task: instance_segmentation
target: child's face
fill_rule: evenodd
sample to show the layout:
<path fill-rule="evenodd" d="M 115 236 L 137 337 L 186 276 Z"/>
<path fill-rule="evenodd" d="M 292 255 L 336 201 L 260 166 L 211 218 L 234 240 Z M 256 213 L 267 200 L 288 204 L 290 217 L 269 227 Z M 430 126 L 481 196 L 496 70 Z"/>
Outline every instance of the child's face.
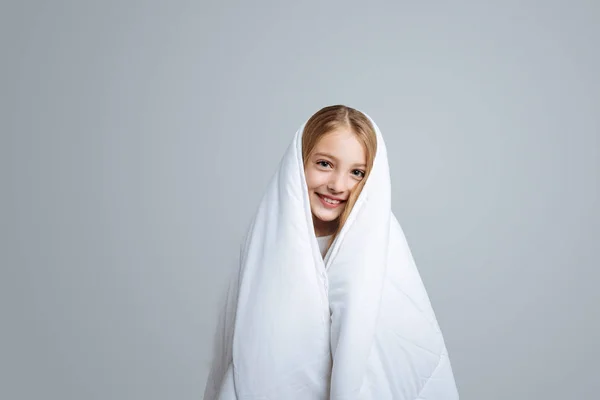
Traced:
<path fill-rule="evenodd" d="M 323 136 L 316 145 L 310 158 L 306 164 L 305 173 L 312 214 L 318 236 L 329 234 L 333 232 L 336 220 L 342 212 L 353 188 L 364 178 L 366 170 L 366 155 L 365 150 L 354 134 L 345 127 L 331 132 Z"/>

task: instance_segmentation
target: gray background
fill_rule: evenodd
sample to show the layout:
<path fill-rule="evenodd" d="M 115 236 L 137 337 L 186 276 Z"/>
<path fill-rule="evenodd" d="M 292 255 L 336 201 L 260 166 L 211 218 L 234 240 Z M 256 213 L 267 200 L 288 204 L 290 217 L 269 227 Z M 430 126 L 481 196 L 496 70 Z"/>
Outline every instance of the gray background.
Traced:
<path fill-rule="evenodd" d="M 0 177 L 1 181 L 0 216 L 0 399 L 201 399 L 208 368 L 218 297 L 238 251 L 239 243 L 266 185 L 297 128 L 313 113 L 325 105 L 342 103 L 362 109 L 375 118 L 387 142 L 393 182 L 393 209 L 403 226 L 444 333 L 462 400 L 549 399 L 596 399 L 600 390 L 599 307 L 600 167 L 600 2 L 594 1 L 397 2 L 393 4 L 284 2 L 237 4 L 179 1 L 162 2 L 4 1 L 0 7 Z"/>

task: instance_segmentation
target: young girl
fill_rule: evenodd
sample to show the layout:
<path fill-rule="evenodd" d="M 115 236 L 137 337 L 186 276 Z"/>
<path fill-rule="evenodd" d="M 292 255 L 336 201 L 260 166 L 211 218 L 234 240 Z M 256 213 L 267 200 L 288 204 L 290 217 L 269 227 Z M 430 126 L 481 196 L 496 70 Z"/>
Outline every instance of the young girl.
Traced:
<path fill-rule="evenodd" d="M 447 351 L 431 305 L 400 226 L 391 210 L 390 181 L 386 149 L 379 128 L 365 113 L 339 104 L 319 110 L 297 131 L 265 193 L 242 246 L 239 267 L 229 289 L 226 306 L 217 330 L 214 359 L 205 391 L 205 399 L 318 400 L 332 399 L 455 400 L 458 396 Z"/>

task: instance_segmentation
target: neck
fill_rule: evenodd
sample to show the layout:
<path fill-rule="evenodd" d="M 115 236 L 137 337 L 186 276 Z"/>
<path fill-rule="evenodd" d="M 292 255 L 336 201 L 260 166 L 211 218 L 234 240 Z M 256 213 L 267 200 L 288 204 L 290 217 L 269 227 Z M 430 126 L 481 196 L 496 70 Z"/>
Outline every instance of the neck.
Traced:
<path fill-rule="evenodd" d="M 313 215 L 313 223 L 315 231 L 315 235 L 318 237 L 327 236 L 333 234 L 337 228 L 338 219 L 331 221 L 322 221 L 317 218 Z"/>

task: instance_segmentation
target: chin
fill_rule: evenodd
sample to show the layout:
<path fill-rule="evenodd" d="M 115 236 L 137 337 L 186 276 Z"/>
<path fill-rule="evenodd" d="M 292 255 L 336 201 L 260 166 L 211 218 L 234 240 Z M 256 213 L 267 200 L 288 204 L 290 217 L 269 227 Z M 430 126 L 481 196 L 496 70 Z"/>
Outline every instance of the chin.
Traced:
<path fill-rule="evenodd" d="M 339 216 L 329 217 L 323 217 L 318 215 L 317 217 L 322 221 L 325 222 L 331 222 L 335 221 L 338 217 Z"/>
<path fill-rule="evenodd" d="M 313 212 L 314 215 L 320 220 L 324 222 L 330 222 L 334 221 L 339 218 L 339 217 L 341 213 L 331 214 L 326 214 L 318 212 L 316 213 Z"/>

